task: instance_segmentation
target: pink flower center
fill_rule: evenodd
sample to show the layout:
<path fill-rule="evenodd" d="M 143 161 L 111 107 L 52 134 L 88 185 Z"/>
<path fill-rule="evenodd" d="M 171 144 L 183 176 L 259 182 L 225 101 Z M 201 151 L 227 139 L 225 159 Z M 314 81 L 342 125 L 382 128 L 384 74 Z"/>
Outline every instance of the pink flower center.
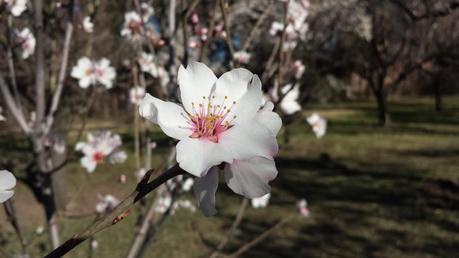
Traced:
<path fill-rule="evenodd" d="M 192 106 L 193 112 L 191 113 L 181 114 L 186 118 L 189 125 L 188 129 L 192 130 L 191 138 L 200 138 L 209 140 L 213 142 L 218 143 L 221 134 L 233 126 L 231 123 L 236 117 L 234 115 L 230 121 L 227 120 L 232 108 L 236 103 L 235 101 L 227 103 L 229 97 L 225 96 L 221 104 L 215 104 L 212 102 L 216 99 L 215 95 L 209 98 L 202 96 L 202 102 L 197 105 L 192 101 Z"/>
<path fill-rule="evenodd" d="M 103 161 L 104 159 L 104 155 L 100 152 L 95 152 L 92 157 L 93 161 L 97 163 L 99 163 Z"/>

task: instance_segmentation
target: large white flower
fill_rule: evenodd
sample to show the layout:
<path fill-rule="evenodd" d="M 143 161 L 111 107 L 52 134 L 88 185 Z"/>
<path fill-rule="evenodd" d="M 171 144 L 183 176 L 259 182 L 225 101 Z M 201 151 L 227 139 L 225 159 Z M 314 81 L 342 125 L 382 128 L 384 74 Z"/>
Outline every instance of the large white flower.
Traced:
<path fill-rule="evenodd" d="M 26 59 L 34 53 L 36 44 L 36 40 L 34 36 L 31 31 L 27 28 L 22 29 L 24 30 L 18 31 L 16 29 L 15 33 L 16 37 L 16 41 L 20 47 L 22 59 Z"/>
<path fill-rule="evenodd" d="M 84 31 L 88 33 L 92 33 L 94 28 L 94 25 L 89 16 L 86 16 L 83 20 L 82 22 L 83 28 Z"/>
<path fill-rule="evenodd" d="M 11 198 L 14 194 L 14 190 L 11 190 L 15 187 L 16 183 L 16 179 L 14 175 L 10 172 L 5 170 L 0 170 L 0 203 L 2 203 L 6 201 Z"/>
<path fill-rule="evenodd" d="M 110 62 L 107 58 L 103 58 L 96 62 L 86 57 L 83 57 L 78 60 L 77 65 L 73 67 L 71 72 L 71 76 L 79 80 L 79 86 L 83 88 L 87 88 L 91 85 L 94 85 L 98 82 L 103 85 L 108 89 L 110 89 L 116 76 L 116 72 L 114 68 L 110 66 Z"/>
<path fill-rule="evenodd" d="M 146 93 L 145 89 L 144 88 L 140 86 L 136 86 L 136 87 L 130 89 L 130 102 L 135 105 L 139 105 L 140 103 L 143 99 Z"/>
<path fill-rule="evenodd" d="M 27 8 L 27 0 L 5 0 L 5 1 L 8 5 L 8 7 L 10 11 L 13 16 L 20 16 Z"/>
<path fill-rule="evenodd" d="M 269 198 L 270 200 L 271 194 L 269 193 L 265 195 L 257 198 L 255 198 L 251 200 L 251 204 L 253 208 L 263 208 L 267 207 L 267 206 L 269 202 Z"/>
<path fill-rule="evenodd" d="M 325 135 L 327 127 L 327 120 L 322 117 L 318 114 L 316 113 L 314 113 L 308 117 L 307 118 L 306 120 L 310 125 L 317 138 L 321 138 Z"/>
<path fill-rule="evenodd" d="M 157 77 L 158 75 L 158 69 L 154 61 L 154 57 L 153 54 L 150 54 L 143 52 L 139 58 L 138 61 L 139 64 L 142 72 L 150 73 L 153 77 Z"/>
<path fill-rule="evenodd" d="M 261 83 L 258 77 L 247 70 L 241 68 L 233 70 L 224 74 L 218 79 L 210 69 L 202 63 L 192 62 L 186 69 L 181 65 L 178 74 L 178 80 L 181 94 L 182 106 L 174 103 L 163 101 L 147 94 L 141 104 L 139 109 L 142 116 L 159 125 L 164 132 L 169 136 L 179 140 L 177 147 L 177 160 L 181 168 L 197 177 L 194 183 L 194 192 L 198 199 L 199 206 L 207 216 L 214 213 L 215 192 L 218 184 L 218 171 L 223 168 L 227 184 L 235 192 L 250 198 L 263 196 L 270 191 L 268 182 L 276 177 L 277 171 L 273 159 L 278 150 L 276 135 L 281 126 L 281 121 L 278 115 L 272 112 L 273 104 L 268 102 L 260 111 L 260 105 L 262 98 Z"/>
<path fill-rule="evenodd" d="M 280 92 L 283 96 L 281 100 L 278 93 L 278 89 L 276 86 L 271 89 L 271 94 L 270 95 L 273 100 L 273 101 L 277 102 L 280 100 L 279 106 L 283 113 L 287 114 L 285 115 L 290 115 L 295 113 L 301 110 L 301 106 L 298 102 L 299 94 L 300 96 L 299 88 L 299 84 L 295 84 L 292 89 L 292 84 L 288 84 L 281 88 Z"/>
<path fill-rule="evenodd" d="M 81 165 L 90 173 L 94 171 L 98 164 L 103 163 L 107 156 L 112 163 L 119 163 L 125 160 L 126 155 L 115 150 L 122 144 L 120 135 L 116 134 L 113 134 L 109 131 L 105 131 L 94 134 L 90 132 L 87 137 L 87 142 L 78 142 L 75 147 L 75 150 L 83 152 L 83 156 L 80 161 Z M 124 156 L 122 158 L 116 157 L 118 155 Z"/>
<path fill-rule="evenodd" d="M 142 34 L 143 32 L 143 24 L 142 19 L 138 13 L 134 11 L 133 11 L 125 13 L 124 22 L 121 32 L 121 36 L 123 36 L 130 40 L 138 40 Z"/>

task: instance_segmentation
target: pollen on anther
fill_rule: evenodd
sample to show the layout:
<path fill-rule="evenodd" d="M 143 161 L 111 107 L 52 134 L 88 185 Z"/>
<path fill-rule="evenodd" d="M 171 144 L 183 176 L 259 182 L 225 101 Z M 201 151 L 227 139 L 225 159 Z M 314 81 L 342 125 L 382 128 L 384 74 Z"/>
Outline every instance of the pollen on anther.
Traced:
<path fill-rule="evenodd" d="M 201 97 L 204 99 L 206 99 L 206 97 L 204 96 Z"/>
<path fill-rule="evenodd" d="M 229 96 L 224 96 L 224 99 L 227 99 L 228 97 Z"/>

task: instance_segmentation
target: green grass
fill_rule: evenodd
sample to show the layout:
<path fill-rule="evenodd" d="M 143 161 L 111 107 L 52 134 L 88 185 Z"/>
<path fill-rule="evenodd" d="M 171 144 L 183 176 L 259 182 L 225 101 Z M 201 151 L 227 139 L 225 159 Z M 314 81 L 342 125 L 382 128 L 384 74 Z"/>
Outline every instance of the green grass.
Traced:
<path fill-rule="evenodd" d="M 239 229 L 223 251 L 231 253 L 285 217 L 296 213 L 295 202 L 302 197 L 308 200 L 312 216 L 306 218 L 296 217 L 273 233 L 270 237 L 245 253 L 242 257 L 387 257 L 394 258 L 455 257 L 459 250 L 459 219 L 457 215 L 459 204 L 459 103 L 458 98 L 446 98 L 446 112 L 439 114 L 434 112 L 432 102 L 427 99 L 411 99 L 403 101 L 394 101 L 390 105 L 390 125 L 386 128 L 376 127 L 376 112 L 373 103 L 363 102 L 310 106 L 282 131 L 279 137 L 281 148 L 277 161 L 279 176 L 273 183 L 273 193 L 269 207 L 261 210 L 248 209 Z M 222 181 L 217 196 L 217 208 L 220 214 L 208 219 L 197 212 L 180 211 L 165 222 L 158 233 L 157 240 L 150 245 L 144 257 L 208 257 L 223 236 L 233 220 L 242 199 L 230 191 Z M 96 204 L 96 193 L 111 193 L 119 197 L 126 195 L 134 186 L 133 169 L 134 161 L 131 156 L 127 163 L 119 166 L 104 164 L 89 176 L 76 164 L 70 164 L 63 174 L 66 179 L 66 189 L 71 193 L 80 192 L 74 204 L 69 204 L 69 209 L 76 213 L 90 212 Z M 49 249 L 47 237 L 34 235 L 36 226 L 44 224 L 42 211 L 24 185 L 19 185 L 14 199 L 25 234 L 31 242 L 30 249 L 36 257 Z M 96 235 L 99 245 L 92 257 L 125 257 L 133 233 L 138 207 L 125 220 L 114 227 Z M 303 118 L 313 111 L 318 111 L 329 120 L 328 134 L 321 140 L 315 138 Z M 2 153 L 8 151 L 10 158 L 20 158 L 26 144 L 18 136 L 6 138 L 2 136 L 0 146 Z M 0 245 L 7 251 L 19 250 L 16 239 L 0 212 Z M 91 221 L 91 217 L 80 219 L 61 219 L 62 238 L 68 238 Z M 160 146 L 154 157 L 154 165 L 159 167 L 167 150 L 167 138 L 156 131 L 152 137 L 159 140 Z M 88 244 L 84 243 L 67 257 L 87 257 Z M 132 139 L 128 137 L 129 127 L 116 128 L 119 132 L 124 133 L 127 149 L 132 149 Z M 129 183 L 123 186 L 116 181 L 121 173 L 130 175 Z M 284 138 L 285 130 L 289 130 L 290 138 L 288 144 Z M 194 199 L 188 193 L 184 198 Z M 5 162 L 6 158 L 1 157 L 0 162 Z"/>

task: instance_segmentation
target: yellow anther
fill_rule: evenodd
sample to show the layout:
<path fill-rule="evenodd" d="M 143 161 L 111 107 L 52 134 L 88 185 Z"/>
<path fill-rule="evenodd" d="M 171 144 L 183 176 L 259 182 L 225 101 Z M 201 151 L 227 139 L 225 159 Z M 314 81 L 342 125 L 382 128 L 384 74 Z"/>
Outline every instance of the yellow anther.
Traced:
<path fill-rule="evenodd" d="M 229 97 L 225 96 L 224 95 L 224 99 L 227 99 Z"/>

